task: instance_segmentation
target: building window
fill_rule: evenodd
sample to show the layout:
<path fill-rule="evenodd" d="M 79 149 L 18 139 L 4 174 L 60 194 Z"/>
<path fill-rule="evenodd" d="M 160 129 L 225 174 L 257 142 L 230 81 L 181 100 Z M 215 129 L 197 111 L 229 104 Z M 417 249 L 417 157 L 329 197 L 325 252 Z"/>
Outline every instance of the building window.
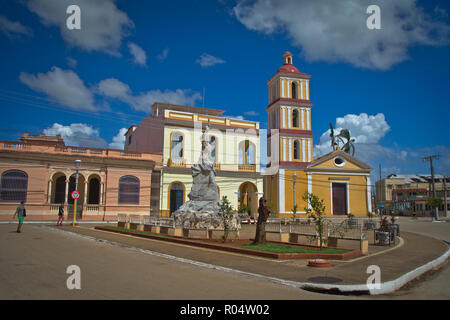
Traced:
<path fill-rule="evenodd" d="M 299 160 L 300 158 L 300 144 L 298 140 L 295 140 L 294 143 L 294 158 L 295 160 Z"/>
<path fill-rule="evenodd" d="M 298 98 L 297 95 L 297 84 L 296 82 L 292 82 L 291 91 L 292 89 L 292 99 L 296 99 Z"/>
<path fill-rule="evenodd" d="M 178 182 L 176 182 L 171 184 L 170 189 L 170 215 L 183 205 L 184 201 L 184 195 L 185 189 L 183 184 Z"/>
<path fill-rule="evenodd" d="M 248 140 L 243 140 L 239 145 L 239 164 L 244 165 L 255 164 L 255 145 L 251 142 Z"/>
<path fill-rule="evenodd" d="M 216 160 L 216 137 L 212 136 L 211 135 L 210 141 L 210 145 L 211 151 L 210 155 L 212 160 L 215 162 Z"/>
<path fill-rule="evenodd" d="M 299 113 L 297 109 L 295 109 L 293 110 L 292 125 L 294 127 L 299 127 Z"/>
<path fill-rule="evenodd" d="M 171 157 L 172 159 L 177 158 L 183 158 L 183 135 L 179 133 L 174 133 L 172 134 L 171 143 Z"/>
<path fill-rule="evenodd" d="M 131 134 L 128 138 L 128 144 L 130 145 L 132 141 L 132 137 Z"/>
<path fill-rule="evenodd" d="M 140 183 L 139 179 L 133 176 L 124 176 L 119 179 L 119 185 L 118 204 L 139 204 Z"/>
<path fill-rule="evenodd" d="M 27 194 L 28 176 L 25 172 L 17 170 L 10 170 L 3 173 L 1 177 L 0 196 L 0 201 L 26 201 Z"/>
<path fill-rule="evenodd" d="M 340 167 L 344 166 L 346 162 L 345 159 L 338 157 L 337 156 L 334 160 L 334 164 L 339 167 Z"/>

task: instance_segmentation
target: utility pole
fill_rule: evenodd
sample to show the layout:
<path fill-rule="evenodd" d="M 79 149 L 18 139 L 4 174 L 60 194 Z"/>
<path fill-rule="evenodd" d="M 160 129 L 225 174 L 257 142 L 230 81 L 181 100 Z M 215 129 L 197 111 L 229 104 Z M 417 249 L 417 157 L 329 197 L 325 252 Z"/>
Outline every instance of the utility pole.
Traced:
<path fill-rule="evenodd" d="M 444 203 L 445 217 L 448 218 L 447 196 L 446 180 L 447 178 L 445 175 L 443 178 L 444 197 Z"/>
<path fill-rule="evenodd" d="M 423 162 L 425 162 L 429 161 L 430 163 L 430 167 L 432 183 L 433 194 L 433 198 L 436 198 L 436 191 L 434 178 L 434 174 L 433 159 L 439 160 L 440 155 L 430 155 L 432 156 L 423 157 Z M 435 219 L 438 220 L 438 212 L 439 208 L 435 207 L 437 208 L 434 208 L 435 214 Z"/>

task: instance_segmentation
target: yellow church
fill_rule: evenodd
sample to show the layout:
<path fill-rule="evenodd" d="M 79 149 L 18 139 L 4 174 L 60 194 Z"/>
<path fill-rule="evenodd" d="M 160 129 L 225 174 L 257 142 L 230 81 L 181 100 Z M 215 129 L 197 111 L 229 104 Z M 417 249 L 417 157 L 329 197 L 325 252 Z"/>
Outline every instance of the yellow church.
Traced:
<path fill-rule="evenodd" d="M 310 99 L 309 88 L 311 75 L 299 71 L 293 64 L 292 55 L 289 51 L 283 55 L 283 64 L 272 78 L 267 81 L 269 96 L 269 104 L 266 109 L 268 116 L 268 130 L 267 145 L 268 165 L 262 172 L 264 179 L 264 193 L 272 212 L 277 214 L 281 217 L 292 217 L 294 213 L 294 206 L 297 217 L 301 217 L 306 214 L 305 209 L 308 205 L 302 198 L 305 191 L 312 193 L 323 199 L 326 207 L 326 215 L 332 217 L 341 217 L 346 215 L 367 216 L 368 212 L 372 212 L 371 197 L 371 184 L 370 177 L 371 167 L 340 149 L 335 150 L 316 159 L 313 158 L 313 136 L 311 124 L 312 103 Z"/>

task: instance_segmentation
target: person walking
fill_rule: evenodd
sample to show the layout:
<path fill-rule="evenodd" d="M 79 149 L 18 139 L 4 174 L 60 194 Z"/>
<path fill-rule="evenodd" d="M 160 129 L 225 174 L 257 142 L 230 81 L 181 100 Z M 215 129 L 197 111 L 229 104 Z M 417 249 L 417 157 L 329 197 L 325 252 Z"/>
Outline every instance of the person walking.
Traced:
<path fill-rule="evenodd" d="M 58 213 L 58 217 L 57 226 L 62 226 L 62 225 L 64 218 L 64 203 L 61 203 L 60 207 L 59 205 Z"/>
<path fill-rule="evenodd" d="M 257 223 L 255 239 L 254 238 L 253 244 L 258 244 L 265 243 L 266 239 L 265 224 L 270 214 L 271 213 L 267 207 L 267 202 L 264 198 L 260 198 L 258 212 L 259 213 Z"/>
<path fill-rule="evenodd" d="M 13 217 L 15 218 L 17 214 L 18 218 L 19 224 L 18 223 L 17 233 L 21 233 L 21 230 L 24 219 L 25 216 L 26 218 L 26 210 L 24 206 L 25 201 L 21 201 L 15 212 Z"/>

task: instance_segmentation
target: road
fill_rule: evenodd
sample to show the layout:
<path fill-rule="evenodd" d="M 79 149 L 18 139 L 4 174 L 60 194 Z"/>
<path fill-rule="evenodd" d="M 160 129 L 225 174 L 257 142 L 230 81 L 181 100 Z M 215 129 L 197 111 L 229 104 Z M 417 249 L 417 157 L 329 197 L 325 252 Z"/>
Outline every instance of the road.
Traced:
<path fill-rule="evenodd" d="M 254 300 L 323 299 L 325 295 L 304 291 L 296 288 L 231 273 L 205 268 L 112 245 L 81 238 L 68 234 L 43 228 L 37 225 L 25 224 L 21 235 L 15 232 L 15 225 L 3 223 L 0 227 L 0 299 L 140 299 L 183 300 L 187 299 Z M 81 290 L 69 290 L 65 284 L 69 276 L 66 272 L 69 265 L 78 265 L 81 271 Z M 340 297 L 330 296 L 335 299 Z"/>
<path fill-rule="evenodd" d="M 385 296 L 372 297 L 366 296 L 360 297 L 327 295 L 305 291 L 297 288 L 243 275 L 206 268 L 122 247 L 78 237 L 74 235 L 54 230 L 35 224 L 25 224 L 21 234 L 15 233 L 15 224 L 0 224 L 0 299 L 117 299 L 204 300 L 244 300 L 357 299 L 450 299 L 449 284 L 450 270 L 447 266 L 417 282 L 395 293 Z M 449 240 L 450 230 L 450 223 L 434 223 L 426 221 L 401 218 L 401 230 L 417 232 L 444 240 Z M 78 265 L 81 271 L 81 290 L 68 290 L 66 283 L 69 276 L 66 272 L 69 265 Z"/>

